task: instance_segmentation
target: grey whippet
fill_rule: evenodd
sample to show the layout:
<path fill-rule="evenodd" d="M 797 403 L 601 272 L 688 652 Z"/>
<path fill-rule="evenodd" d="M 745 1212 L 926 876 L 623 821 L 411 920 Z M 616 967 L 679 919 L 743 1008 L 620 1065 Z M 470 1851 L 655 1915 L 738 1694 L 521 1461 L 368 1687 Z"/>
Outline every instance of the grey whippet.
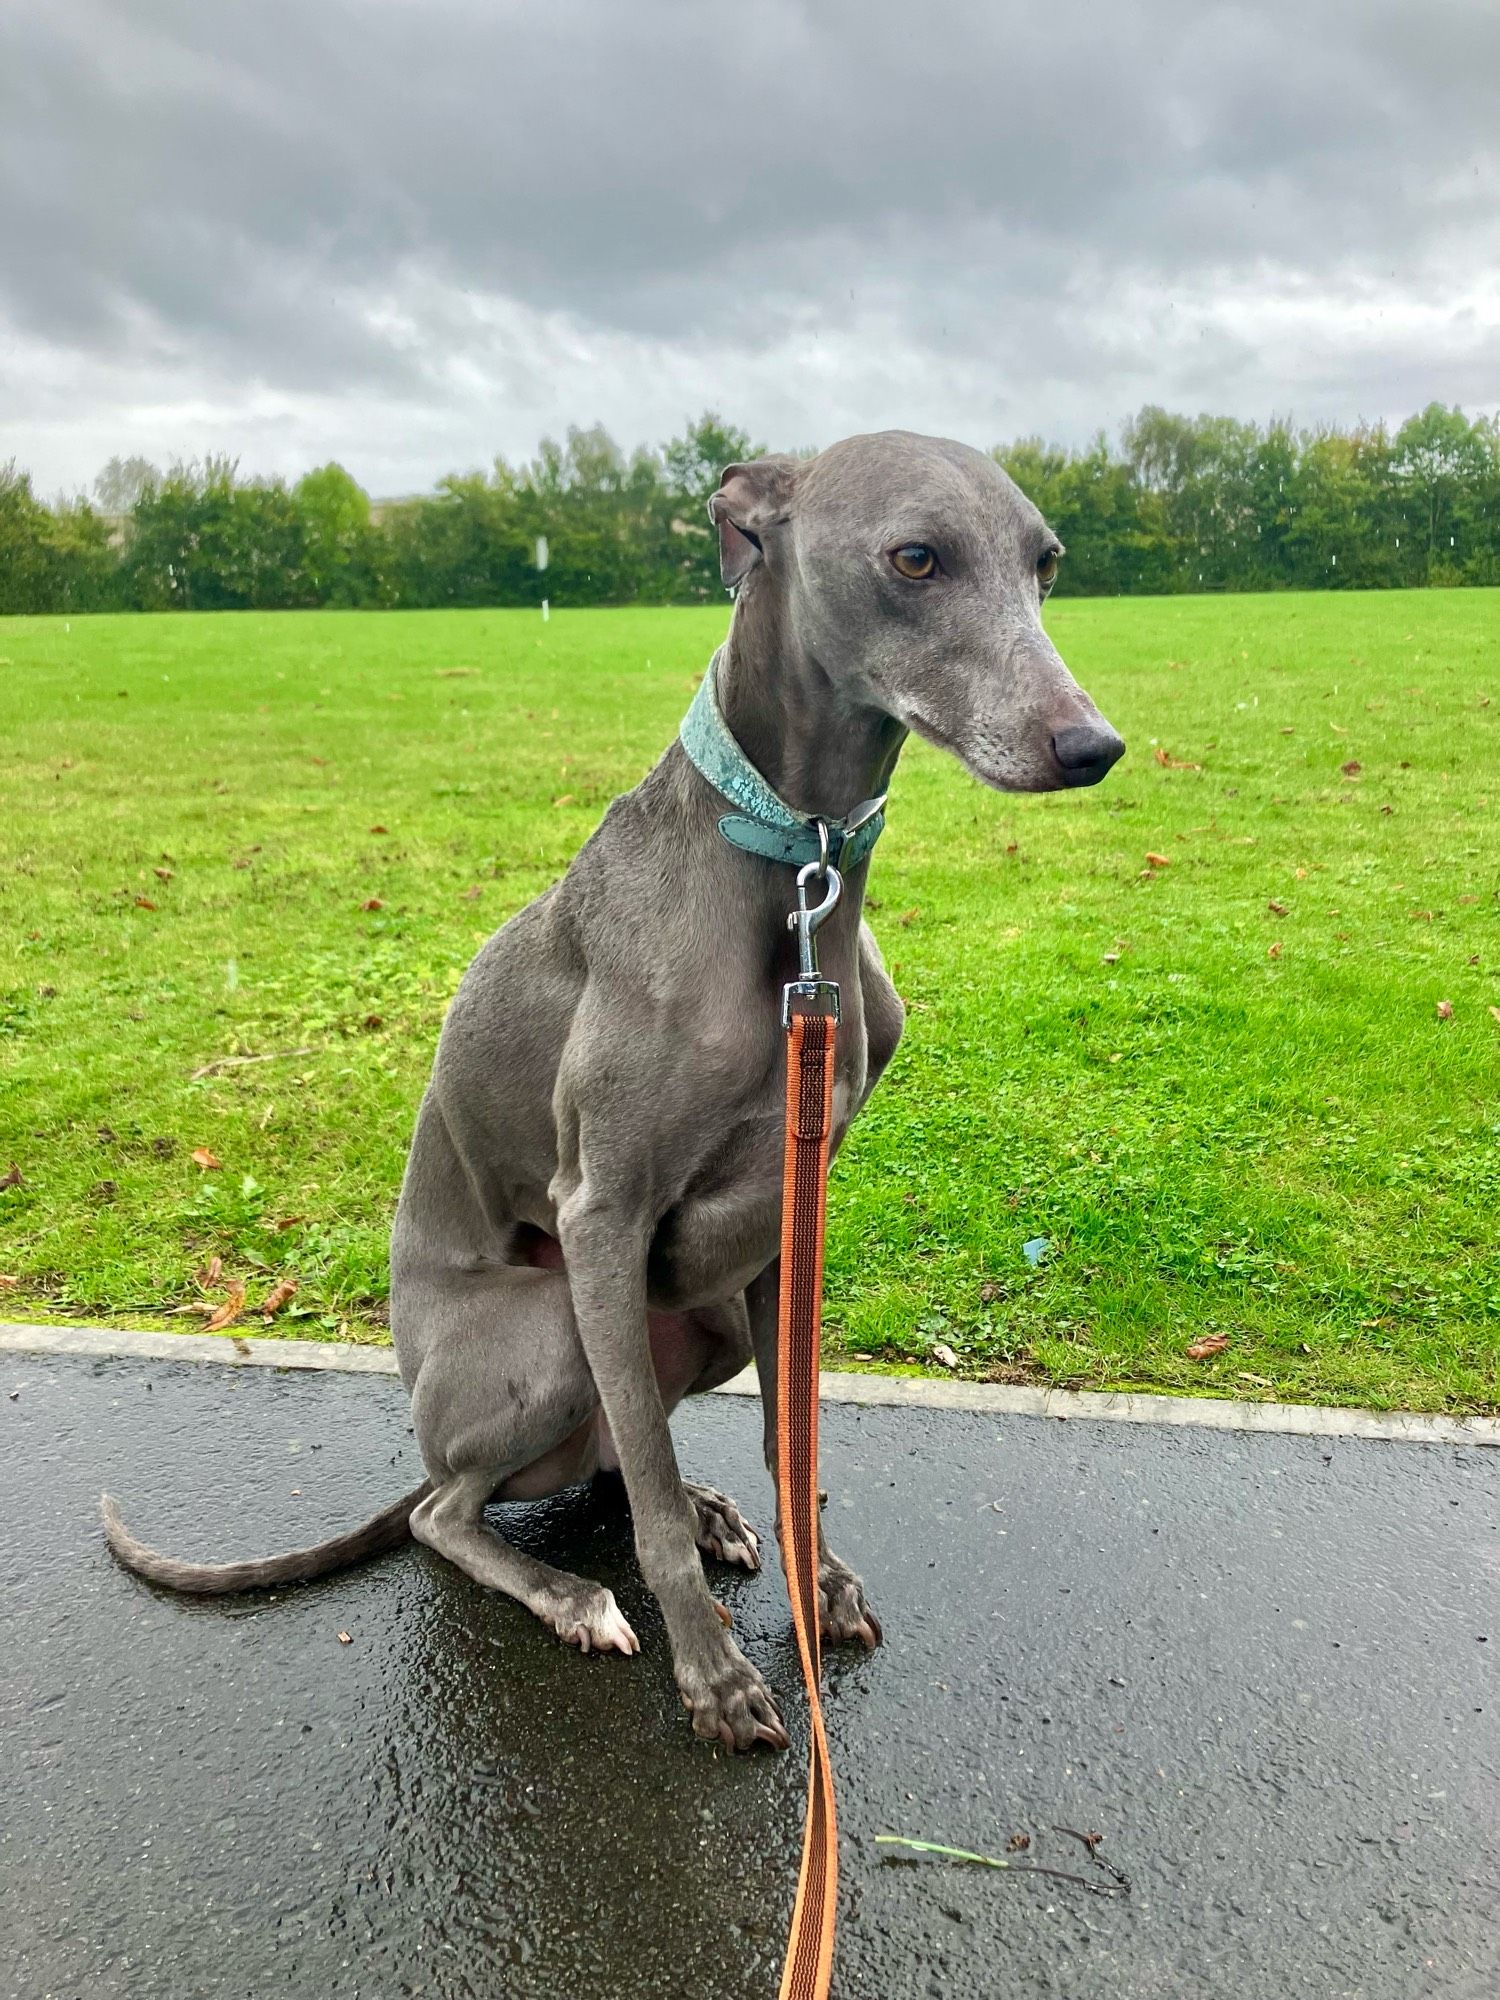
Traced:
<path fill-rule="evenodd" d="M 782 983 L 796 973 L 787 923 L 793 872 L 719 836 L 725 801 L 677 741 L 633 791 L 614 802 L 563 878 L 494 934 L 468 970 L 445 1021 L 393 1225 L 391 1327 L 428 1480 L 353 1533 L 266 1562 L 183 1564 L 139 1545 L 105 1502 L 110 1545 L 135 1570 L 184 1590 L 235 1590 L 307 1577 L 415 1536 L 488 1588 L 507 1593 L 580 1648 L 634 1653 L 638 1643 L 610 1591 L 522 1554 L 485 1522 L 488 1501 L 546 1495 L 616 1466 L 623 1473 L 643 1576 L 663 1610 L 681 1697 L 699 1734 L 742 1748 L 788 1740 L 766 1681 L 737 1647 L 707 1586 L 700 1552 L 756 1569 L 758 1542 L 730 1499 L 680 1478 L 668 1422 L 678 1400 L 726 1381 L 754 1355 L 762 1383 L 767 1461 L 774 1461 L 778 1227 L 783 1157 Z M 1062 552 L 1055 534 L 994 461 L 959 443 L 895 431 L 843 441 L 805 462 L 781 456 L 730 466 L 710 504 L 725 582 L 736 594 L 729 634 L 710 669 L 719 712 L 744 761 L 815 827 L 883 794 L 909 730 L 953 752 L 980 782 L 1009 791 L 1039 791 L 1098 782 L 1124 749 L 1044 634 L 1040 613 Z M 868 862 L 857 857 L 821 941 L 824 973 L 843 987 L 832 1134 L 835 1147 L 896 1049 L 904 1012 L 861 914 Z M 828 1640 L 880 1641 L 861 1580 L 827 1548 L 820 1549 L 821 1625 Z"/>

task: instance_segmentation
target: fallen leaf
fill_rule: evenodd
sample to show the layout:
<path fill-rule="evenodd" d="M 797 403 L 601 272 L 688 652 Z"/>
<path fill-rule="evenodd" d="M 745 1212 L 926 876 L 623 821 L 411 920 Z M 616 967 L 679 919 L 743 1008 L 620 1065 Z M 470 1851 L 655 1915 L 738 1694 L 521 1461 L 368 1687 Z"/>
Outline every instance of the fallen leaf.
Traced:
<path fill-rule="evenodd" d="M 375 1013 L 365 1015 L 362 1026 L 368 1031 L 375 1031 L 383 1027 L 383 1017 Z"/>
<path fill-rule="evenodd" d="M 1488 1010 L 1493 1019 L 1500 1024 L 1500 1006 L 1491 1005 Z"/>
<path fill-rule="evenodd" d="M 204 1170 L 218 1170 L 222 1168 L 222 1163 L 208 1147 L 198 1147 L 192 1152 L 191 1157 L 194 1163 Z"/>
<path fill-rule="evenodd" d="M 5 1274 L 0 1274 L 0 1289 L 17 1289 L 19 1285 L 19 1279 L 13 1275 Z"/>
<path fill-rule="evenodd" d="M 346 1645 L 352 1644 L 352 1638 L 351 1634 L 344 1630 L 340 1630 L 337 1635 L 339 1643 Z"/>
<path fill-rule="evenodd" d="M 272 1224 L 273 1229 L 279 1232 L 287 1230 L 300 1225 L 305 1221 L 305 1217 L 298 1215 L 293 1215 L 276 1219 Z"/>
<path fill-rule="evenodd" d="M 1120 952 L 1110 952 L 1103 955 L 1102 962 L 1107 965 L 1112 965 L 1119 962 Z"/>
<path fill-rule="evenodd" d="M 196 1274 L 196 1280 L 202 1290 L 209 1290 L 218 1283 L 222 1275 L 223 1266 L 222 1257 L 216 1254 Z"/>
<path fill-rule="evenodd" d="M 20 1187 L 25 1184 L 24 1178 L 16 1162 L 12 1161 L 7 1173 L 0 1177 L 0 1188 Z"/>
<path fill-rule="evenodd" d="M 309 760 L 316 766 L 322 767 L 326 766 L 329 760 L 323 757 L 314 755 Z"/>
<path fill-rule="evenodd" d="M 364 901 L 360 906 L 363 911 L 368 912 L 378 911 L 384 907 L 382 899 L 372 896 Z"/>
<path fill-rule="evenodd" d="M 243 1280 L 235 1280 L 231 1286 L 228 1295 L 224 1301 L 205 1322 L 205 1332 L 216 1332 L 232 1323 L 245 1309 L 246 1287 Z"/>
<path fill-rule="evenodd" d="M 155 911 L 158 907 L 156 903 L 146 896 L 137 894 L 134 899 L 134 906 L 150 911 Z"/>
<path fill-rule="evenodd" d="M 1213 1334 L 1204 1337 L 1188 1345 L 1185 1351 L 1187 1358 L 1198 1360 L 1207 1359 L 1224 1351 L 1230 1345 L 1228 1336 L 1223 1334 Z"/>
<path fill-rule="evenodd" d="M 1165 868 L 1171 865 L 1170 857 L 1156 852 L 1148 852 L 1145 857 L 1148 868 L 1157 869 Z"/>
<path fill-rule="evenodd" d="M 482 885 L 475 884 L 462 893 L 462 899 L 476 901 L 482 896 Z"/>
<path fill-rule="evenodd" d="M 260 1310 L 264 1318 L 270 1320 L 295 1295 L 298 1289 L 297 1280 L 290 1278 L 286 1278 L 279 1282 L 262 1302 Z"/>
<path fill-rule="evenodd" d="M 1436 1002 L 1436 1013 L 1438 1018 L 1446 1020 L 1452 1018 L 1454 1009 L 1450 1000 L 1441 999 Z"/>
<path fill-rule="evenodd" d="M 1267 905 L 1268 912 L 1282 918 L 1288 914 L 1288 907 L 1283 903 L 1277 900 L 1270 900 Z"/>
<path fill-rule="evenodd" d="M 915 906 L 898 915 L 896 922 L 903 927 L 909 927 L 921 914 L 920 906 Z"/>
<path fill-rule="evenodd" d="M 369 827 L 369 832 L 374 835 L 385 835 L 388 831 L 386 826 L 380 824 L 376 824 Z"/>
<path fill-rule="evenodd" d="M 953 1349 L 945 1343 L 936 1343 L 931 1351 L 933 1358 L 941 1365 L 951 1370 L 956 1369 L 959 1364 L 958 1357 Z"/>
<path fill-rule="evenodd" d="M 174 879 L 174 872 L 171 868 L 163 867 L 155 867 L 152 872 L 162 883 L 167 883 Z"/>
<path fill-rule="evenodd" d="M 574 795 L 570 793 L 565 793 L 555 798 L 552 802 L 553 808 L 561 808 L 574 802 Z"/>
<path fill-rule="evenodd" d="M 1347 778 L 1356 778 L 1362 773 L 1362 765 L 1358 760 L 1352 759 L 1347 761 L 1340 767 L 1343 775 Z"/>
<path fill-rule="evenodd" d="M 1282 944 L 1279 940 L 1273 942 L 1268 946 L 1267 953 L 1268 959 L 1275 960 L 1279 959 L 1282 954 Z"/>
<path fill-rule="evenodd" d="M 1164 768 L 1180 770 L 1201 771 L 1202 767 L 1200 764 L 1174 758 L 1164 747 L 1158 746 L 1154 751 L 1155 761 Z"/>
<path fill-rule="evenodd" d="M 987 1304 L 994 1302 L 1002 1296 L 1002 1287 L 994 1281 L 988 1281 L 981 1286 L 979 1295 L 981 1302 Z M 1500 1010 L 1492 1009 L 1496 1016 L 1500 1020 Z"/>

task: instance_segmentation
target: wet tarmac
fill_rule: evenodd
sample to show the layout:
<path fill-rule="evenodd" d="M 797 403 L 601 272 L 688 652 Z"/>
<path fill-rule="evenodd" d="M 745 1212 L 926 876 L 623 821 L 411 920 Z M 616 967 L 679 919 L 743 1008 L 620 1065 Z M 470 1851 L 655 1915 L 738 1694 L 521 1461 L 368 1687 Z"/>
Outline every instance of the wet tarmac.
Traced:
<path fill-rule="evenodd" d="M 771 2000 L 796 1871 L 804 1779 L 801 1699 L 779 1574 L 715 1573 L 742 1643 L 782 1691 L 797 1742 L 790 1756 L 737 1760 L 694 1741 L 676 1699 L 661 1634 L 618 1515 L 587 1493 L 508 1514 L 508 1528 L 538 1554 L 609 1582 L 644 1643 L 639 1659 L 582 1659 L 418 1547 L 275 1599 L 177 1600 L 116 1570 L 100 1540 L 95 1502 L 108 1486 L 140 1534 L 187 1556 L 258 1554 L 347 1525 L 420 1478 L 399 1384 L 386 1379 L 10 1354 L 0 1356 L 0 1992 L 20 2000 L 230 2000 L 271 1995 L 468 2000 Z M 839 2000 L 1122 2000 L 1494 1998 L 1500 1987 L 1500 1451 L 835 1406 L 824 1417 L 830 1536 L 865 1575 L 888 1638 L 879 1654 L 833 1662 L 826 1696 L 843 1825 Z M 677 1423 L 684 1471 L 727 1488 L 762 1525 L 771 1514 L 753 1405 L 710 1397 Z M 889 1859 L 880 1831 L 988 1851 L 1086 1880 Z"/>

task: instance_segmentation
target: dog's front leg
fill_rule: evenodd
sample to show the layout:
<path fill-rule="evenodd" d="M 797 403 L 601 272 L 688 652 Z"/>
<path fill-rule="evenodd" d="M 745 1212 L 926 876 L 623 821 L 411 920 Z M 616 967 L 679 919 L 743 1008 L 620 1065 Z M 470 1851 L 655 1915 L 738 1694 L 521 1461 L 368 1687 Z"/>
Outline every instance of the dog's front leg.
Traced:
<path fill-rule="evenodd" d="M 697 1515 L 683 1487 L 651 1357 L 646 1314 L 646 1265 L 650 1232 L 642 1219 L 580 1188 L 558 1208 L 557 1226 L 571 1287 L 579 1336 L 613 1437 L 631 1506 L 637 1550 L 644 1578 L 662 1608 L 673 1655 L 676 1682 L 697 1734 L 745 1751 L 759 1741 L 784 1749 L 788 1739 L 769 1688 L 732 1640 L 707 1586 L 697 1543 Z"/>
<path fill-rule="evenodd" d="M 820 1513 L 818 1525 L 819 1616 L 821 1638 L 834 1643 L 857 1639 L 870 1650 L 878 1646 L 883 1636 L 880 1622 L 869 1606 L 861 1578 L 827 1547 Z M 773 1481 L 777 1482 L 778 1426 L 778 1324 L 780 1261 L 778 1257 L 747 1287 L 745 1296 L 763 1405 L 765 1460 Z M 777 1533 L 780 1542 L 781 1528 L 778 1484 Z"/>

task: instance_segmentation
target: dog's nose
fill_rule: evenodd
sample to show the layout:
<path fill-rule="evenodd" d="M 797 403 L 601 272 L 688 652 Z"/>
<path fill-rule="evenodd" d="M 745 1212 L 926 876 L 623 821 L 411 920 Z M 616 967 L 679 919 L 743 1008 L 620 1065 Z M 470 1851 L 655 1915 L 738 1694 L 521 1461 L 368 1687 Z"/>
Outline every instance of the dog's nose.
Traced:
<path fill-rule="evenodd" d="M 1120 758 L 1126 746 L 1119 734 L 1102 719 L 1069 725 L 1054 733 L 1052 740 L 1053 751 L 1068 787 L 1090 785 L 1099 782 Z"/>

